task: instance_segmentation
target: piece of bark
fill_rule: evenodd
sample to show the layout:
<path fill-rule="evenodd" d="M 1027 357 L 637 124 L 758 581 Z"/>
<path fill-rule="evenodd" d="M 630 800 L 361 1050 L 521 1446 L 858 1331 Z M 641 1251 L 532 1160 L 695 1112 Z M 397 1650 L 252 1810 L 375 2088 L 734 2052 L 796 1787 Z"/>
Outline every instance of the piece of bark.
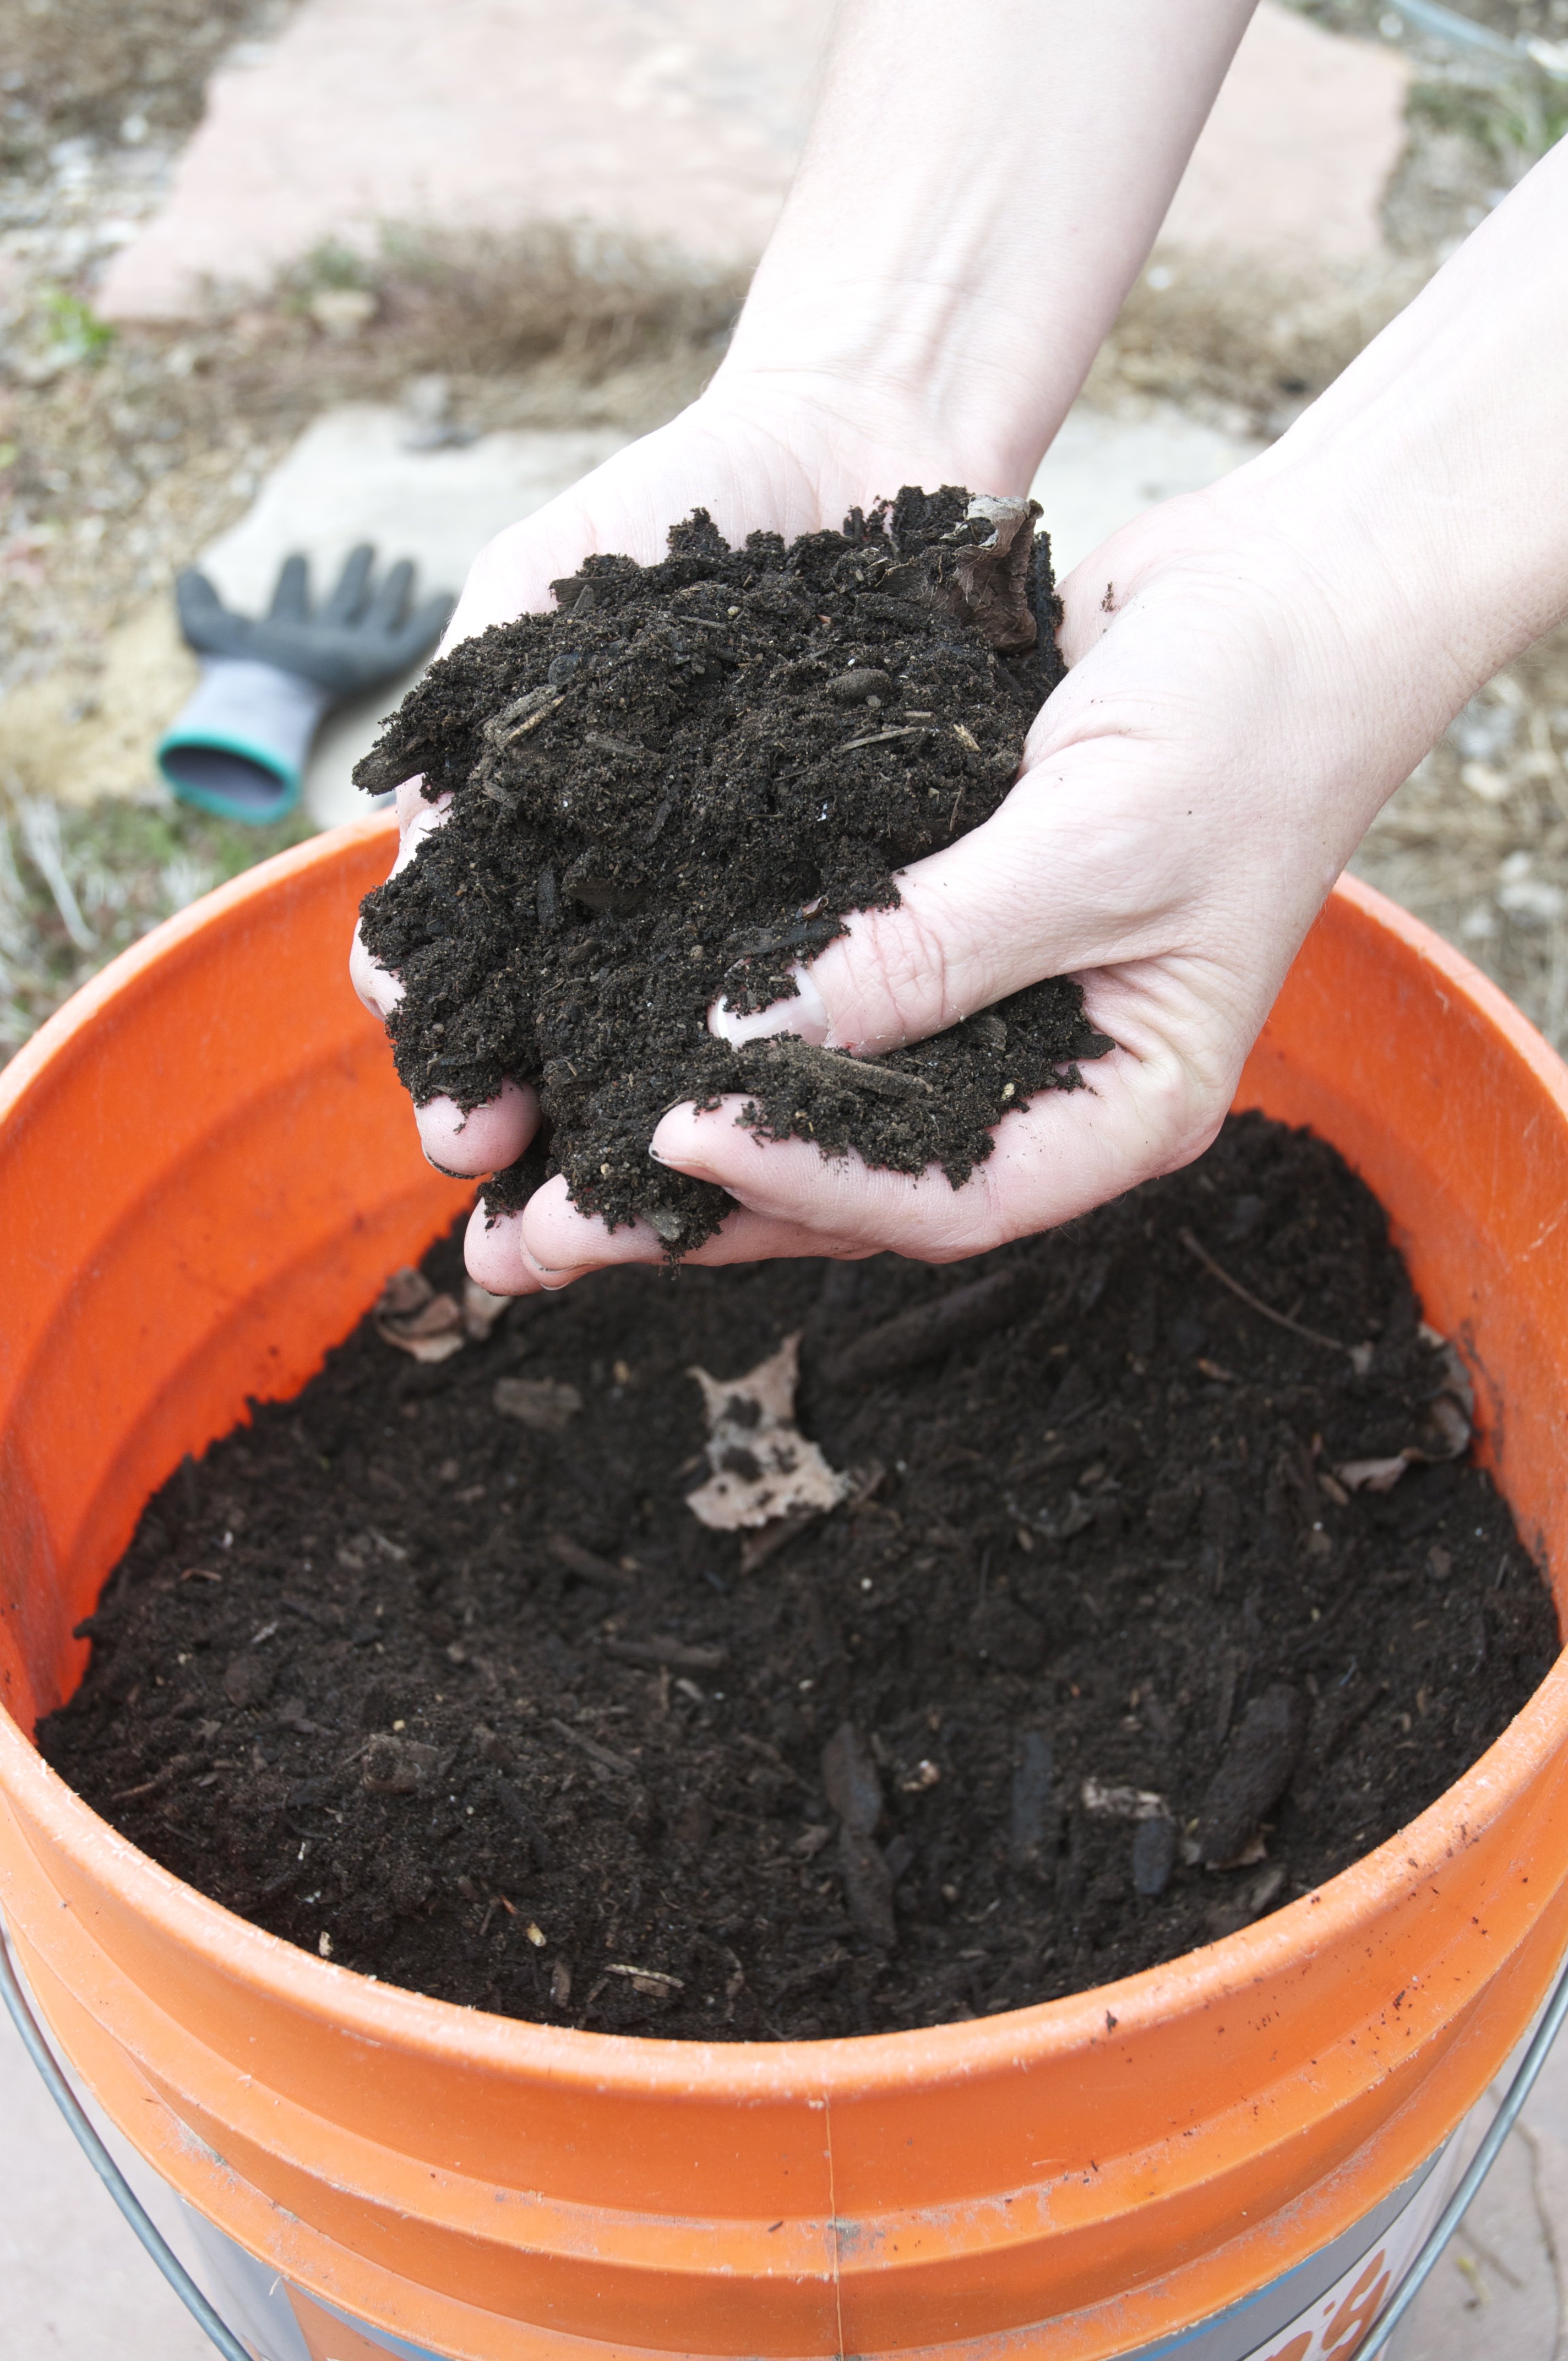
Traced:
<path fill-rule="evenodd" d="M 891 1949 L 897 1942 L 893 1901 L 893 1879 L 884 1858 L 870 1836 L 859 1832 L 846 1824 L 839 1829 L 839 1860 L 850 1916 L 861 1932 L 880 1948 Z"/>
<path fill-rule="evenodd" d="M 952 610 L 963 620 L 977 627 L 998 653 L 1022 653 L 1036 645 L 1037 625 L 1027 600 L 1027 586 L 1034 550 L 1034 524 L 1041 511 L 1037 503 L 1025 498 L 980 496 L 970 500 L 967 522 L 991 527 L 986 539 L 961 549 L 944 574 Z"/>
<path fill-rule="evenodd" d="M 254 1708 L 265 1701 L 272 1690 L 276 1675 L 271 1660 L 247 1650 L 232 1658 L 223 1675 L 224 1691 L 231 1704 L 242 1709 Z"/>
<path fill-rule="evenodd" d="M 637 1588 L 637 1576 L 608 1560 L 565 1534 L 553 1532 L 545 1536 L 546 1554 L 557 1563 L 585 1580 L 617 1588 Z"/>
<path fill-rule="evenodd" d="M 882 1816 L 883 1802 L 879 1770 L 868 1742 L 853 1723 L 845 1720 L 821 1750 L 821 1771 L 827 1798 L 848 1829 L 867 1837 L 874 1830 Z"/>
<path fill-rule="evenodd" d="M 499 1378 L 491 1394 L 495 1410 L 518 1421 L 532 1431 L 556 1435 L 565 1433 L 572 1419 L 582 1409 L 582 1397 L 576 1387 L 549 1379 Z"/>
<path fill-rule="evenodd" d="M 1213 1869 L 1234 1863 L 1247 1850 L 1264 1817 L 1286 1789 L 1300 1754 L 1307 1730 L 1308 1709 L 1300 1691 L 1277 1682 L 1248 1702 L 1204 1798 L 1197 1835 L 1204 1864 Z"/>
<path fill-rule="evenodd" d="M 1176 1828 L 1171 1818 L 1163 1817 L 1142 1819 L 1135 1826 L 1131 1856 L 1132 1878 L 1135 1891 L 1144 1897 L 1155 1898 L 1164 1891 L 1174 1865 L 1176 1851 Z"/>
<path fill-rule="evenodd" d="M 1010 1800 L 1009 1850 L 1014 1866 L 1040 1858 L 1051 1824 L 1054 1781 L 1054 1755 L 1050 1740 L 1043 1731 L 1030 1730 L 1022 1733 L 1019 1761 L 1014 1771 Z"/>
<path fill-rule="evenodd" d="M 911 1368 L 1003 1326 L 1033 1303 L 1035 1290 L 1016 1269 L 994 1273 L 948 1291 L 866 1332 L 827 1359 L 820 1372 L 826 1383 L 836 1389 L 845 1389 Z"/>
<path fill-rule="evenodd" d="M 361 1774 L 363 1785 L 373 1794 L 412 1795 L 433 1784 L 444 1759 L 438 1747 L 388 1732 L 372 1737 L 363 1752 Z"/>

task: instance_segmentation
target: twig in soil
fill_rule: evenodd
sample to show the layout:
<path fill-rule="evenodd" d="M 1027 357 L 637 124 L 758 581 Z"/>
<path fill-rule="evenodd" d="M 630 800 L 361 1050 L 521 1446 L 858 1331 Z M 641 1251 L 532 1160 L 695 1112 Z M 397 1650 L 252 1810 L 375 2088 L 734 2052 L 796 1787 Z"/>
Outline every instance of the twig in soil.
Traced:
<path fill-rule="evenodd" d="M 722 1646 L 689 1645 L 672 1637 L 656 1636 L 645 1642 L 609 1640 L 604 1643 L 606 1653 L 615 1660 L 640 1666 L 653 1667 L 667 1665 L 688 1671 L 716 1671 L 723 1669 L 729 1662 L 728 1651 Z"/>
<path fill-rule="evenodd" d="M 547 1726 L 577 1745 L 596 1763 L 611 1771 L 623 1775 L 634 1775 L 635 1764 L 557 1719 L 549 1718 Z"/>
<path fill-rule="evenodd" d="M 741 1057 L 747 1060 L 782 1061 L 805 1071 L 812 1079 L 836 1087 L 872 1092 L 874 1095 L 894 1097 L 933 1094 L 933 1084 L 924 1077 L 806 1042 L 794 1036 L 786 1034 L 759 1038 L 745 1045 Z"/>
<path fill-rule="evenodd" d="M 1250 1309 L 1279 1327 L 1327 1349 L 1346 1354 L 1358 1375 L 1365 1375 L 1371 1363 L 1372 1346 L 1365 1344 L 1354 1346 L 1309 1327 L 1269 1306 L 1225 1271 L 1204 1248 L 1189 1227 L 1184 1226 L 1178 1232 L 1182 1244 L 1221 1284 Z"/>
<path fill-rule="evenodd" d="M 632 1964 L 608 1962 L 604 1973 L 630 1980 L 634 1989 L 646 1996 L 670 1998 L 685 1988 L 685 1980 L 674 1975 Z"/>
<path fill-rule="evenodd" d="M 743 1577 L 754 1573 L 797 1536 L 817 1521 L 816 1512 L 781 1519 L 770 1526 L 748 1535 L 742 1542 L 739 1570 Z"/>
<path fill-rule="evenodd" d="M 845 743 L 839 751 L 846 751 L 914 735 L 921 735 L 928 725 L 916 724 L 883 729 L 853 739 Z"/>
<path fill-rule="evenodd" d="M 199 1773 L 209 1767 L 212 1758 L 205 1754 L 181 1753 L 171 1757 L 153 1777 L 132 1788 L 116 1793 L 111 1799 L 117 1803 L 136 1799 L 142 1799 L 162 1791 L 187 1772 Z"/>
<path fill-rule="evenodd" d="M 545 1553 L 563 1566 L 587 1580 L 618 1588 L 631 1589 L 638 1587 L 636 1575 L 619 1566 L 565 1535 L 553 1532 L 545 1537 Z"/>

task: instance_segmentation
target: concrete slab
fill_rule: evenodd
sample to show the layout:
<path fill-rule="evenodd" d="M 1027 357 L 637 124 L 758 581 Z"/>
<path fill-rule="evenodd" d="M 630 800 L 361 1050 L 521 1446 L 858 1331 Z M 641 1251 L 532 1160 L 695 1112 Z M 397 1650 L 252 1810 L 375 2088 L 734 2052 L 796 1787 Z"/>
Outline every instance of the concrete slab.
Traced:
<path fill-rule="evenodd" d="M 754 0 L 744 11 L 713 0 L 304 0 L 274 43 L 247 48 L 213 81 L 206 116 L 185 153 L 163 210 L 110 264 L 97 301 L 115 318 L 181 318 L 199 305 L 204 282 L 252 289 L 328 237 L 370 242 L 383 222 L 509 228 L 532 218 L 582 220 L 635 233 L 714 262 L 748 258 L 760 251 L 782 202 L 804 132 L 830 0 Z M 1377 201 L 1402 146 L 1401 112 L 1409 71 L 1398 54 L 1339 38 L 1266 0 L 1251 26 L 1168 220 L 1169 238 L 1288 254 L 1354 258 L 1378 247 Z"/>
<path fill-rule="evenodd" d="M 1136 416 L 1104 411 L 1080 401 L 1069 414 L 1030 488 L 1041 506 L 1058 579 L 1062 579 L 1112 533 L 1152 504 L 1181 493 L 1201 490 L 1265 447 L 1260 443 L 1224 433 L 1190 417 L 1172 401 L 1156 401 Z"/>
<path fill-rule="evenodd" d="M 1321 258 L 1349 262 L 1371 256 L 1381 247 L 1380 200 L 1405 143 L 1404 107 L 1412 71 L 1402 52 L 1336 37 L 1293 11 L 1264 0 L 1251 24 L 1166 219 L 1163 238 L 1178 246 L 1230 246 L 1289 262 Z"/>
<path fill-rule="evenodd" d="M 164 214 L 111 266 L 99 301 L 115 317 L 181 316 L 203 280 L 255 285 L 328 236 L 368 238 L 387 220 L 506 228 L 533 217 L 602 222 L 723 263 L 754 256 L 772 227 L 808 121 L 812 70 L 831 15 L 830 0 L 754 0 L 743 10 L 712 0 L 305 0 L 272 46 L 247 52 L 213 81 L 205 119 L 187 151 Z"/>

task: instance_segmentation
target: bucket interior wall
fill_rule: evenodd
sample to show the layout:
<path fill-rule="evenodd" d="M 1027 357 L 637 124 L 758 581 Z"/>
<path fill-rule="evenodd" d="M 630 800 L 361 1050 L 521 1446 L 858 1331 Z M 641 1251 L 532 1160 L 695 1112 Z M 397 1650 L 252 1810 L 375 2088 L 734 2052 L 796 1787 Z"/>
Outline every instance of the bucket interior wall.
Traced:
<path fill-rule="evenodd" d="M 1380 1855 L 1332 1882 L 1304 1948 L 1306 1903 L 1123 1987 L 990 2021 L 850 2043 L 716 2050 L 510 2025 L 392 1992 L 299 1953 L 205 1904 L 112 1836 L 0 1721 L 0 1893 L 50 2022 L 121 2127 L 200 2208 L 330 2302 L 442 2352 L 543 2356 L 608 2337 L 624 2353 L 817 2353 L 841 2335 L 868 2355 L 997 2334 L 1049 2315 L 1061 2359 L 1127 2352 L 1209 2312 L 1348 2228 L 1433 2153 L 1518 2037 L 1568 1936 L 1568 1686 L 1560 1668 L 1464 1788 L 1409 1832 L 1410 1878 Z M 344 963 L 355 904 L 388 866 L 390 823 L 372 820 L 248 873 L 115 964 L 0 1075 L 0 1175 L 11 1279 L 0 1340 L 0 1700 L 24 1736 L 79 1680 L 87 1649 L 72 1639 L 152 1489 L 261 1398 L 292 1393 L 369 1305 L 389 1268 L 415 1257 L 471 1194 L 425 1165 L 383 1038 L 349 992 Z M 1429 1319 L 1459 1340 L 1476 1376 L 1484 1451 L 1561 1593 L 1568 1544 L 1568 1076 L 1475 972 L 1365 888 L 1343 885 L 1315 927 L 1248 1066 L 1237 1102 L 1322 1132 L 1386 1202 Z"/>

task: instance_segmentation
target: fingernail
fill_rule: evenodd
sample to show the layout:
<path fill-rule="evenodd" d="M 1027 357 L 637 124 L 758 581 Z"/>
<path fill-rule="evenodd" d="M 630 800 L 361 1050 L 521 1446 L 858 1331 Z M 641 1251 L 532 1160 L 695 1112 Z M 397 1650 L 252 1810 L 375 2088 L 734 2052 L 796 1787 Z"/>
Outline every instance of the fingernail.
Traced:
<path fill-rule="evenodd" d="M 727 1001 L 719 1001 L 709 1013 L 708 1028 L 715 1037 L 738 1047 L 750 1040 L 788 1032 L 817 1045 L 826 1040 L 830 1027 L 827 1008 L 818 989 L 806 970 L 796 965 L 790 972 L 797 986 L 796 996 L 773 1003 L 760 1011 L 747 1013 L 733 1011 Z"/>
<path fill-rule="evenodd" d="M 443 1165 L 424 1148 L 422 1140 L 421 1151 L 428 1164 L 440 1174 L 455 1180 L 464 1179 L 471 1179 L 475 1176 L 463 1174 Z"/>

